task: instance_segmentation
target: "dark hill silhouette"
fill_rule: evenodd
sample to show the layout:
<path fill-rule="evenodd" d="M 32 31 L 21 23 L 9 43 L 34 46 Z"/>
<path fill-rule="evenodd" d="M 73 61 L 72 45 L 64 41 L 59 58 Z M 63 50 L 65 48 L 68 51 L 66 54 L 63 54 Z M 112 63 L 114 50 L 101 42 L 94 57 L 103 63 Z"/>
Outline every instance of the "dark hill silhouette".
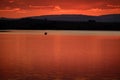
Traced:
<path fill-rule="evenodd" d="M 14 30 L 18 29 L 33 30 L 39 29 L 40 30 L 118 30 L 119 32 L 120 28 L 120 14 L 113 14 L 109 15 L 95 16 L 79 15 L 54 15 L 38 16 L 28 17 L 16 19 L 14 19 L 0 18 L 0 28 L 1 30 L 5 29 L 9 30 L 7 29 L 16 29 Z"/>
<path fill-rule="evenodd" d="M 63 15 L 53 15 L 39 16 L 30 17 L 28 18 L 37 19 L 46 19 L 54 21 L 83 21 L 94 20 L 98 22 L 120 22 L 120 14 L 112 14 L 108 15 L 96 16 L 80 15 L 73 15 L 67 14 L 69 15 L 65 14 Z"/>

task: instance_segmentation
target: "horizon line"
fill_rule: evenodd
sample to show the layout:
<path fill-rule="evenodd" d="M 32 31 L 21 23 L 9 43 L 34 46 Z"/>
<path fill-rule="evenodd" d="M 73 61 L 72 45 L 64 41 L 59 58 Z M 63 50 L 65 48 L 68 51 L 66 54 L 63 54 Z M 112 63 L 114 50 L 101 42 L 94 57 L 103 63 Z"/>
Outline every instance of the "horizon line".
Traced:
<path fill-rule="evenodd" d="M 110 13 L 112 14 L 106 14 L 98 15 L 94 15 L 82 14 L 51 14 L 39 15 L 33 15 L 29 16 L 17 17 L 10 17 L 0 16 L 0 18 L 3 18 L 14 19 L 27 18 L 31 17 L 35 17 L 39 16 L 37 17 L 44 16 L 54 16 L 67 15 L 76 15 L 89 16 L 97 17 L 101 16 L 112 15 L 120 15 L 120 13 L 114 14 Z"/>

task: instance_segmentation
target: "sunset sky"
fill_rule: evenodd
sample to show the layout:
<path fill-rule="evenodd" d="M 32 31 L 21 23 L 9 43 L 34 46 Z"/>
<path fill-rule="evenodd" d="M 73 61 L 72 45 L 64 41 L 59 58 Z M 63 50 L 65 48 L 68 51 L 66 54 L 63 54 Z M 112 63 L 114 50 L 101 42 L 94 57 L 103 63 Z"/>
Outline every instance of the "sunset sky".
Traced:
<path fill-rule="evenodd" d="M 8 17 L 15 18 L 29 16 L 34 16 L 45 15 L 62 14 L 80 14 L 91 15 L 95 15 L 99 16 L 97 15 L 112 14 L 120 14 L 120 0 L 0 0 L 0 17 Z"/>

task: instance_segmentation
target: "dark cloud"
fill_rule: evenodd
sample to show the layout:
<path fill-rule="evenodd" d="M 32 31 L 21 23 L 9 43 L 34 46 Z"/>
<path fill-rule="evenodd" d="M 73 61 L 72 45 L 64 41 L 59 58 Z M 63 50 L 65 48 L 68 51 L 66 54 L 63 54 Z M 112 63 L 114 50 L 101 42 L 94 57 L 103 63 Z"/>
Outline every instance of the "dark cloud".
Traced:
<path fill-rule="evenodd" d="M 96 8 L 105 9 L 109 9 L 118 8 L 119 5 L 120 7 L 120 0 L 60 0 L 56 1 L 56 4 L 60 5 L 62 8 L 71 9 L 87 9 Z M 111 7 L 107 5 L 111 5 L 115 7 Z"/>
<path fill-rule="evenodd" d="M 120 8 L 120 0 L 0 0 L 0 9 L 8 9 L 17 8 L 26 9 L 30 9 L 32 8 L 28 6 L 30 5 L 35 6 L 54 6 L 58 5 L 63 9 L 89 9 L 96 8 L 103 9 L 107 9 Z M 43 7 L 38 7 L 41 8 Z"/>
<path fill-rule="evenodd" d="M 6 7 L 14 8 L 18 8 L 29 9 L 29 5 L 40 6 L 45 6 L 46 5 L 47 6 L 52 4 L 53 3 L 49 1 L 51 0 L 0 0 L 0 9 L 6 9 Z"/>

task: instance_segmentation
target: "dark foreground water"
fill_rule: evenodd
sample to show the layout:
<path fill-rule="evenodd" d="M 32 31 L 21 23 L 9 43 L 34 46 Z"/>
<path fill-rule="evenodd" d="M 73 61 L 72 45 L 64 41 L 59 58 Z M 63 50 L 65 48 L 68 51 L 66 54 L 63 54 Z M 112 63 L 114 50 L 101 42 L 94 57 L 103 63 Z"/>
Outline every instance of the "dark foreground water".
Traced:
<path fill-rule="evenodd" d="M 57 31 L 40 30 L 36 31 L 1 31 L 0 34 L 0 80 L 120 80 L 120 32 L 108 31 Z"/>

